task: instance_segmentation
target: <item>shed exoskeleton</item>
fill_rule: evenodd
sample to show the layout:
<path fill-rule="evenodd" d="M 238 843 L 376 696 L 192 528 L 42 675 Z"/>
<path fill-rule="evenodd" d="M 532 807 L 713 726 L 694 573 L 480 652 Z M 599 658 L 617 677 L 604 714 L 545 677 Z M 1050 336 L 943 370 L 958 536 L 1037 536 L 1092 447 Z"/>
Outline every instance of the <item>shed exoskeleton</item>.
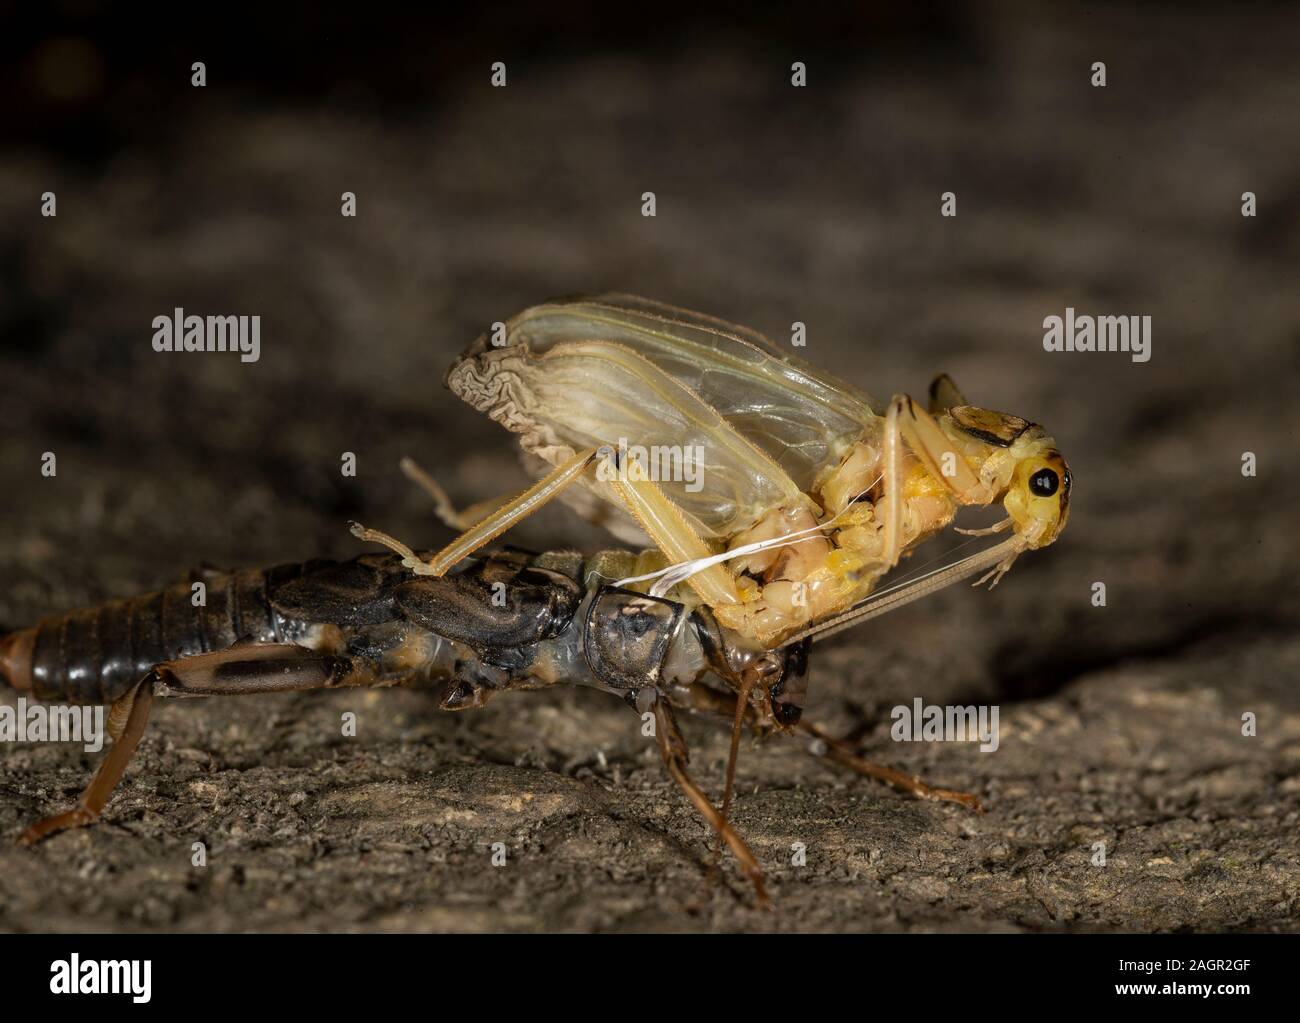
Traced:
<path fill-rule="evenodd" d="M 441 710 L 476 708 L 500 691 L 576 683 L 614 694 L 639 714 L 653 718 L 655 742 L 672 777 L 731 849 L 763 899 L 762 870 L 748 845 L 692 779 L 687 769 L 688 749 L 676 720 L 677 710 L 722 714 L 769 731 L 798 725 L 807 736 L 823 733 L 791 712 L 806 682 L 808 640 L 779 650 L 763 650 L 721 627 L 704 604 L 689 605 L 618 586 L 615 579 L 636 566 L 636 554 L 611 550 L 586 558 L 572 550 L 536 554 L 506 549 L 475 559 L 445 577 L 414 577 L 394 554 L 368 554 L 343 563 L 326 560 L 206 576 L 207 604 L 194 606 L 188 581 L 154 593 L 55 616 L 0 638 L 0 676 L 20 692 L 39 699 L 78 703 L 112 703 L 108 728 L 115 742 L 75 807 L 27 827 L 20 839 L 29 845 L 62 830 L 93 823 L 104 809 L 144 732 L 153 698 L 254 694 L 339 687 L 433 686 Z M 867 763 L 833 740 L 824 753 L 859 771 L 923 796 L 977 805 L 973 797 L 932 787 L 887 768 Z"/>

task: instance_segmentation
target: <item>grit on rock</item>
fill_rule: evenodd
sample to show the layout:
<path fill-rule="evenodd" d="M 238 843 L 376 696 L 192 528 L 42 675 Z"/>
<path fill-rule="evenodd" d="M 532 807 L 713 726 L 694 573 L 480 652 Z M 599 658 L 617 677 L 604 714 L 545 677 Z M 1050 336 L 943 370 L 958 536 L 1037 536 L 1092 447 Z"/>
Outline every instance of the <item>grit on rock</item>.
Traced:
<path fill-rule="evenodd" d="M 864 755 L 983 797 L 988 814 L 914 800 L 825 764 L 783 737 L 742 749 L 734 818 L 768 872 L 776 914 L 761 913 L 730 858 L 711 884 L 712 839 L 624 705 L 591 690 L 503 695 L 479 711 L 443 715 L 422 691 L 341 692 L 158 703 L 144 743 L 102 824 L 23 850 L 12 843 L 22 826 L 71 802 L 98 760 L 75 745 L 21 744 L 0 751 L 0 928 L 11 930 L 878 930 L 1295 929 L 1300 918 L 1300 594 L 1297 582 L 1300 164 L 1293 14 L 1271 6 L 1233 12 L 1092 9 L 1049 25 L 1032 5 L 981 8 L 960 60 L 942 48 L 810 67 L 808 89 L 789 87 L 789 54 L 709 35 L 649 54 L 568 52 L 522 65 L 504 91 L 456 78 L 425 108 L 392 115 L 361 97 L 259 103 L 209 84 L 200 106 L 96 160 L 10 145 L 0 161 L 1 625 L 21 627 L 46 614 L 171 583 L 201 564 L 230 567 L 360 553 L 345 524 L 353 518 L 432 548 L 451 536 L 396 468 L 405 453 L 427 466 L 463 505 L 527 483 L 511 437 L 442 389 L 444 368 L 487 324 L 552 295 L 624 289 L 747 323 L 787 343 L 793 321 L 807 323 L 806 358 L 880 396 L 923 392 L 934 372 L 948 370 L 973 402 L 1046 424 L 1076 478 L 1069 526 L 1054 548 L 1024 557 L 993 594 L 958 586 L 815 647 L 808 714 L 859 743 Z M 153 352 L 150 321 L 174 310 L 261 317 L 260 358 Z M 1152 356 L 1043 351 L 1043 318 L 1065 311 L 1151 316 Z M 890 708 L 925 703 L 999 706 L 1000 744 L 892 742 Z M 510 535 L 522 547 L 598 549 L 611 541 L 562 509 L 549 509 Z M 697 780 L 720 799 L 728 738 L 725 725 L 686 718 Z M 32 197 L 57 192 L 58 218 L 40 218 Z M 1088 85 L 1093 60 L 1108 65 L 1106 89 Z M 358 216 L 339 216 L 341 192 L 356 192 Z M 956 192 L 957 217 L 939 216 L 942 192 Z M 1244 191 L 1258 195 L 1258 217 L 1240 216 Z M 657 192 L 657 217 L 641 216 L 643 191 Z M 57 453 L 57 477 L 39 474 L 44 451 Z M 205 843 L 208 866 L 191 866 L 193 843 Z"/>

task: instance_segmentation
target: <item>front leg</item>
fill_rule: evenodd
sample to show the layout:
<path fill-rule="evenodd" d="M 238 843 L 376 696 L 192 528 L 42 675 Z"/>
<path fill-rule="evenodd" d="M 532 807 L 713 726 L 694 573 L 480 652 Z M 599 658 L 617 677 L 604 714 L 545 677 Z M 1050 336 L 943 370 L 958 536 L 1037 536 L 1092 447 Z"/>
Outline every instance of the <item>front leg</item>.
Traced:
<path fill-rule="evenodd" d="M 663 761 L 670 775 L 720 838 L 726 842 L 745 874 L 754 886 L 759 905 L 765 909 L 771 905 L 765 890 L 763 871 L 745 840 L 713 805 L 690 776 L 686 767 L 689 757 L 689 752 L 670 705 L 660 694 L 653 690 L 643 690 L 641 695 L 649 697 L 655 720 L 655 733 Z M 644 701 L 638 700 L 637 707 L 644 706 Z"/>
<path fill-rule="evenodd" d="M 904 530 L 905 446 L 931 475 L 944 484 L 958 505 L 988 504 L 992 497 L 989 488 L 970 467 L 934 418 L 906 395 L 895 395 L 885 412 L 883 432 L 884 526 L 884 558 L 888 568 L 896 565 L 904 547 Z"/>
<path fill-rule="evenodd" d="M 987 487 L 970 467 L 952 441 L 929 413 L 920 407 L 907 395 L 898 395 L 891 401 L 890 414 L 897 424 L 897 429 L 911 450 L 931 474 L 946 485 L 954 498 L 960 505 L 987 504 L 991 497 Z"/>

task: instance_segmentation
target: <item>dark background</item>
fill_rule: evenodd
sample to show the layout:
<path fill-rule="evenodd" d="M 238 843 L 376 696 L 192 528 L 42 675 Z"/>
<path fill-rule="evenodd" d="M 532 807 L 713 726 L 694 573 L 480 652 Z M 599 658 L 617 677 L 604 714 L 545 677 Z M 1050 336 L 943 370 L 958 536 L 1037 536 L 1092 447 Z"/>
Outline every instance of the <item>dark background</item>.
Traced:
<path fill-rule="evenodd" d="M 324 15 L 307 5 L 218 9 L 199 19 L 87 4 L 0 6 L 0 422 L 0 625 L 18 627 L 46 614 L 171 582 L 203 562 L 227 567 L 359 552 L 345 525 L 353 517 L 429 547 L 450 537 L 395 466 L 402 453 L 418 458 L 465 504 L 526 483 L 510 436 L 442 389 L 445 367 L 488 324 L 552 295 L 625 289 L 749 324 L 784 342 L 794 319 L 808 323 L 807 358 L 879 395 L 922 392 L 935 371 L 949 370 L 974 402 L 1047 424 L 1076 475 L 1071 524 L 1055 547 L 1022 560 L 993 595 L 955 588 L 816 648 L 811 711 L 880 759 L 985 797 L 987 817 L 920 803 L 827 769 L 780 739 L 743 753 L 737 819 L 771 874 L 779 915 L 760 915 L 730 868 L 723 888 L 708 884 L 708 836 L 617 703 L 590 692 L 506 695 L 474 715 L 438 715 L 426 693 L 321 694 L 162 706 L 103 827 L 57 838 L 34 852 L 0 848 L 0 925 L 9 929 L 1294 929 L 1297 919 L 1300 768 L 1295 517 L 1300 226 L 1299 21 L 1290 5 L 936 4 L 828 13 L 812 5 L 710 14 L 681 3 L 614 11 L 580 3 Z M 0 759 L 0 835 L 74 798 L 95 760 L 71 748 L 24 745 Z M 913 699 L 1000 704 L 1002 749 L 891 743 L 888 710 Z M 262 316 L 262 359 L 153 353 L 151 319 L 173 310 Z M 1082 313 L 1152 315 L 1154 358 L 1042 352 L 1042 320 L 1070 304 Z M 511 535 L 535 548 L 610 542 L 559 508 Z M 720 792 L 725 733 L 688 720 L 700 781 Z M 343 710 L 360 713 L 359 738 L 338 735 Z M 487 866 L 493 841 L 508 843 L 510 866 Z M 808 63 L 808 88 L 789 86 L 791 61 Z M 492 61 L 508 64 L 508 88 L 488 86 Z M 958 217 L 939 217 L 940 193 L 957 192 Z M 208 844 L 209 868 L 190 867 L 191 842 Z M 358 194 L 358 217 L 339 216 L 342 191 Z M 808 867 L 787 866 L 794 841 L 808 845 Z M 190 87 L 192 61 L 207 62 L 207 88 Z M 1242 451 L 1258 454 L 1259 477 L 1241 477 Z M 45 190 L 58 194 L 58 218 L 39 216 Z M 1094 60 L 1107 62 L 1107 88 L 1089 86 Z M 657 192 L 658 217 L 639 215 L 644 190 Z M 1259 217 L 1240 217 L 1245 190 L 1258 194 Z M 57 478 L 40 477 L 43 451 L 58 454 Z M 357 453 L 358 477 L 339 475 L 342 452 Z M 1259 736 L 1240 736 L 1243 711 L 1259 716 Z M 1092 582 L 1107 583 L 1108 607 L 1090 606 Z M 1108 866 L 1089 865 L 1095 841 L 1107 842 Z"/>

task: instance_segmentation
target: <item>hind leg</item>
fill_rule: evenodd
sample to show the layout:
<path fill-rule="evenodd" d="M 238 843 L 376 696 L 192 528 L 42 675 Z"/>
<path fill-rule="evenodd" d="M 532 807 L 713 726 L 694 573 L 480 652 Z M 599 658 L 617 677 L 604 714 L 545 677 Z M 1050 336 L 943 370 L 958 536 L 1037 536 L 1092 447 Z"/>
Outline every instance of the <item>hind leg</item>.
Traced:
<path fill-rule="evenodd" d="M 383 532 L 368 528 L 358 523 L 351 523 L 352 534 L 365 541 L 380 543 L 402 556 L 406 567 L 411 569 L 416 575 L 440 577 L 460 561 L 476 551 L 516 524 L 534 513 L 578 480 L 600 455 L 600 451 L 594 448 L 577 453 L 533 486 L 500 506 L 427 561 L 420 558 L 405 544 Z"/>
<path fill-rule="evenodd" d="M 154 695 L 233 695 L 301 690 L 363 684 L 373 680 L 365 678 L 356 681 L 350 660 L 288 644 L 251 644 L 159 664 L 111 707 L 107 728 L 114 743 L 74 808 L 31 824 L 19 838 L 21 844 L 32 845 L 58 832 L 96 822 L 122 777 L 145 729 Z"/>
<path fill-rule="evenodd" d="M 825 745 L 825 751 L 808 750 L 820 759 L 828 759 L 859 774 L 870 777 L 922 799 L 956 802 L 978 813 L 985 813 L 981 801 L 974 794 L 932 786 L 918 778 L 893 768 L 871 762 L 859 757 L 850 744 L 833 737 L 820 726 L 801 720 L 792 728 Z M 696 684 L 690 691 L 690 709 L 733 719 L 733 745 L 739 724 L 744 721 L 763 731 L 783 731 L 767 717 L 760 717 L 752 704 L 745 706 L 743 716 L 738 711 L 739 704 L 734 695 Z"/>
<path fill-rule="evenodd" d="M 68 811 L 42 819 L 26 828 L 19 839 L 19 843 L 30 846 L 57 832 L 93 823 L 98 817 L 121 778 L 144 732 L 154 693 L 151 677 L 147 677 L 113 704 L 109 715 L 108 728 L 113 744 L 75 806 Z"/>
<path fill-rule="evenodd" d="M 825 754 L 810 750 L 814 755 L 823 756 L 858 773 L 875 779 L 921 799 L 956 802 L 980 814 L 985 812 L 980 799 L 974 794 L 932 786 L 913 776 L 892 768 L 870 762 L 858 756 L 848 744 L 832 737 L 820 727 L 808 722 L 800 722 L 797 728 L 824 744 L 826 748 Z"/>
<path fill-rule="evenodd" d="M 504 494 L 494 498 L 479 502 L 459 511 L 436 479 L 411 458 L 403 457 L 398 466 L 406 476 L 433 499 L 435 515 L 447 526 L 460 532 L 469 530 L 515 497 L 514 493 Z"/>

